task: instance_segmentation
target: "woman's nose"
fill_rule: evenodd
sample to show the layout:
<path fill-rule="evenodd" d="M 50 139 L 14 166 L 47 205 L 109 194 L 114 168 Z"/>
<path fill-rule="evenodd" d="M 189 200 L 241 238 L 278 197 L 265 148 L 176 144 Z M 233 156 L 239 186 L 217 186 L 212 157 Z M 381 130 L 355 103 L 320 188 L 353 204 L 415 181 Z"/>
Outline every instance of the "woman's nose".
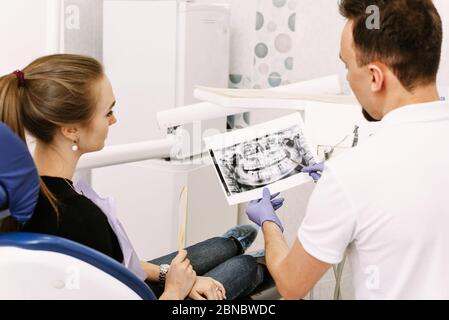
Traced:
<path fill-rule="evenodd" d="M 114 116 L 112 116 L 110 120 L 110 125 L 109 123 L 110 126 L 116 123 L 117 122 L 117 118 Z"/>

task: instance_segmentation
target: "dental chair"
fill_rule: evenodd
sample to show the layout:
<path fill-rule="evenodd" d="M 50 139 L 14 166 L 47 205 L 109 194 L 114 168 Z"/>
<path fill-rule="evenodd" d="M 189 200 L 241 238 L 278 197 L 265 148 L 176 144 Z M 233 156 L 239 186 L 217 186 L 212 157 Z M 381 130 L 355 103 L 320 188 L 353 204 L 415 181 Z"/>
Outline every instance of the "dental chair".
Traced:
<path fill-rule="evenodd" d="M 121 264 L 107 256 L 83 245 L 54 236 L 17 232 L 0 233 L 0 300 L 11 299 L 42 299 L 47 300 L 82 299 L 138 299 L 153 300 L 157 298 L 147 285 Z M 6 217 L 11 217 L 21 224 L 27 222 L 31 217 L 38 198 L 39 188 L 39 178 L 33 161 L 25 144 L 4 124 L 0 123 L 0 220 Z"/>

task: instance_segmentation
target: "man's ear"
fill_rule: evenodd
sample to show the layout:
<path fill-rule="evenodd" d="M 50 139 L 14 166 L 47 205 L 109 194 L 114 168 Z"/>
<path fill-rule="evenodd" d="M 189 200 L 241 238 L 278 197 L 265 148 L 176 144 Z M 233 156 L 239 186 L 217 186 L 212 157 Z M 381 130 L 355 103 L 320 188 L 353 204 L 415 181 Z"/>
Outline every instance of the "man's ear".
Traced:
<path fill-rule="evenodd" d="M 79 131 L 78 127 L 74 126 L 62 126 L 60 129 L 60 131 L 63 136 L 64 137 L 71 141 L 77 141 L 78 139 Z"/>
<path fill-rule="evenodd" d="M 385 74 L 383 68 L 377 64 L 373 63 L 369 65 L 368 66 L 368 70 L 369 68 L 370 75 L 372 78 L 371 86 L 371 90 L 374 94 L 378 92 L 383 88 L 385 79 Z"/>

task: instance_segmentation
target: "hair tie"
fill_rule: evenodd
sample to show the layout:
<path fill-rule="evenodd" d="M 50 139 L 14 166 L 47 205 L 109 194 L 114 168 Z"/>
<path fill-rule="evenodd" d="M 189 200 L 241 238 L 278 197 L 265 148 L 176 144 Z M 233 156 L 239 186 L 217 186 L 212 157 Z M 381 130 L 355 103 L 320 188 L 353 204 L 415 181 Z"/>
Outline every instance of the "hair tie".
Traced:
<path fill-rule="evenodd" d="M 25 85 L 25 76 L 23 72 L 19 70 L 14 71 L 13 73 L 17 78 L 19 83 L 18 84 L 19 87 L 24 87 Z"/>

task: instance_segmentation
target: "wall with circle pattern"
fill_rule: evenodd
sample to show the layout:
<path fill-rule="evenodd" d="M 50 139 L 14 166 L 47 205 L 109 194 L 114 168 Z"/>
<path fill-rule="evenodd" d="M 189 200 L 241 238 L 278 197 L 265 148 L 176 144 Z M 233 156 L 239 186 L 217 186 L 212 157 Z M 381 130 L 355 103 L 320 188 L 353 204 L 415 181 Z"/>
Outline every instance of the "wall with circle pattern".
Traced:
<path fill-rule="evenodd" d="M 296 22 L 296 12 L 299 0 L 252 0 L 250 1 L 233 1 L 232 6 L 232 25 L 234 33 L 231 39 L 231 71 L 229 82 L 230 88 L 249 88 L 262 89 L 275 87 L 291 83 L 294 79 L 293 69 L 295 61 L 294 57 Z M 246 27 L 248 23 L 252 24 L 250 28 Z M 242 61 L 246 61 L 246 65 L 242 65 Z"/>

